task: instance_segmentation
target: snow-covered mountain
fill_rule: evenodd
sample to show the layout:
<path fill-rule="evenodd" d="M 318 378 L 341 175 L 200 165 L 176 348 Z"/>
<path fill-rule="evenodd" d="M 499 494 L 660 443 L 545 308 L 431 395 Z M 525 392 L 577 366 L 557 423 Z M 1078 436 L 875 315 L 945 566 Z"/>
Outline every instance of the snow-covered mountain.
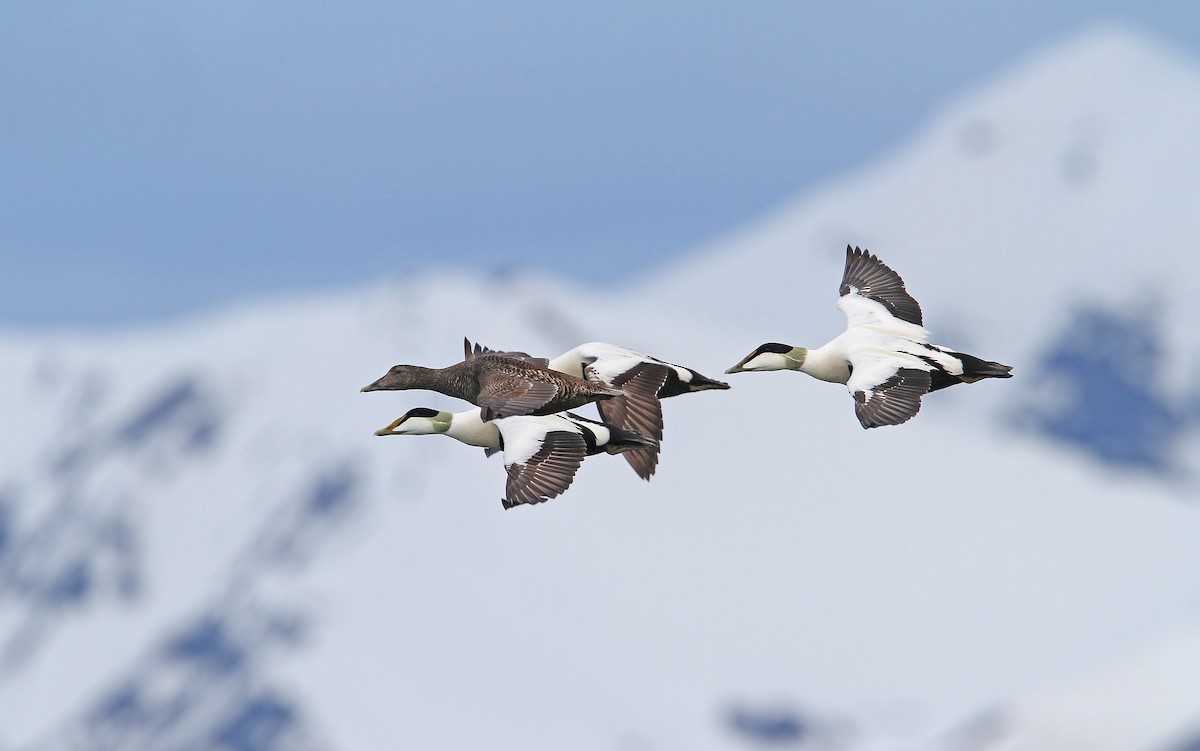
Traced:
<path fill-rule="evenodd" d="M 168 326 L 90 335 L 5 333 L 0 339 L 4 431 L 0 451 L 0 749 L 743 749 L 1058 749 L 1184 751 L 1200 744 L 1200 537 L 1197 354 L 1200 200 L 1200 66 L 1127 31 L 1105 27 L 1063 42 L 945 109 L 904 149 L 631 286 L 603 294 L 549 278 L 444 272 L 318 298 L 266 302 Z M 551 356 L 594 338 L 637 348 L 716 376 L 762 341 L 819 345 L 844 325 L 834 305 L 845 243 L 867 246 L 903 274 L 938 342 L 1015 365 L 1016 378 L 937 392 L 907 426 L 863 432 L 845 390 L 786 372 L 730 376 L 734 389 L 670 399 L 660 472 L 644 484 L 616 457 L 589 458 L 568 494 L 548 504 L 503 511 L 501 463 L 444 438 L 377 438 L 371 433 L 412 406 L 460 407 L 438 394 L 357 392 L 397 361 L 444 365 L 459 357 L 462 337 Z"/>

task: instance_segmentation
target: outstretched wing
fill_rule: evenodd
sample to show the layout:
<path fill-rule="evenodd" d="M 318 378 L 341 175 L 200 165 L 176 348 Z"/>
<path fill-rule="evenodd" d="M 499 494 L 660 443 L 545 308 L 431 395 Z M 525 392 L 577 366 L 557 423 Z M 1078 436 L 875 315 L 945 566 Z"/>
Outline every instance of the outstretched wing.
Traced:
<path fill-rule="evenodd" d="M 480 389 L 478 395 L 478 404 L 481 408 L 481 415 L 485 421 L 521 415 L 528 415 L 549 403 L 558 393 L 558 387 L 550 382 L 533 380 L 498 370 L 488 370 L 480 376 Z"/>
<path fill-rule="evenodd" d="M 640 362 L 613 378 L 611 385 L 624 391 L 624 396 L 597 402 L 597 407 L 604 422 L 626 430 L 631 430 L 644 437 L 659 442 L 663 435 L 663 419 L 660 399 L 657 395 L 671 373 L 669 365 L 650 362 Z M 655 471 L 659 454 L 659 446 L 623 451 L 624 457 L 640 478 L 648 481 Z M 585 370 L 590 380 L 600 380 L 590 366 Z"/>
<path fill-rule="evenodd" d="M 525 425 L 508 425 L 502 420 L 498 424 L 505 439 L 505 460 L 508 477 L 503 505 L 506 509 L 519 504 L 536 504 L 557 496 L 568 489 L 586 454 L 586 441 L 580 433 L 555 430 L 546 432 L 533 427 L 536 423 Z"/>
<path fill-rule="evenodd" d="M 897 273 L 869 252 L 847 245 L 846 259 L 843 277 L 839 289 L 840 298 L 838 305 L 847 315 L 849 327 L 870 319 L 873 306 L 867 306 L 854 298 L 872 301 L 884 307 L 887 313 L 899 319 L 919 326 L 923 325 L 922 311 L 918 302 L 907 293 L 903 280 Z"/>
<path fill-rule="evenodd" d="M 908 367 L 899 359 L 879 356 L 851 357 L 852 373 L 846 385 L 855 400 L 855 412 L 863 428 L 902 424 L 917 414 L 921 405 L 921 397 L 931 389 L 931 374 L 926 370 Z"/>

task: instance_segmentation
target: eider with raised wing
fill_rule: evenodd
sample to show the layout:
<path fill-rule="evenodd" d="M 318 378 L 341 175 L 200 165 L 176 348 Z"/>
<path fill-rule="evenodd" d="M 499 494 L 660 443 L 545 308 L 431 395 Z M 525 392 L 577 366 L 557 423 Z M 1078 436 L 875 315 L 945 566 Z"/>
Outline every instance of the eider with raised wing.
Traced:
<path fill-rule="evenodd" d="M 525 415 L 545 415 L 579 407 L 589 402 L 622 396 L 625 392 L 598 381 L 593 381 L 551 370 L 544 358 L 534 358 L 521 352 L 498 352 L 472 345 L 464 338 L 465 357 L 463 361 L 441 369 L 402 364 L 394 366 L 382 377 L 360 390 L 365 391 L 419 389 L 431 390 L 466 400 L 480 407 L 483 421 Z"/>
<path fill-rule="evenodd" d="M 657 442 L 633 432 L 568 413 L 539 416 L 520 416 L 484 421 L 477 409 L 454 413 L 424 408 L 415 408 L 374 434 L 379 436 L 445 434 L 466 444 L 483 448 L 488 456 L 501 450 L 508 477 L 502 505 L 507 509 L 515 505 L 540 503 L 563 493 L 571 484 L 584 457 L 603 452 L 613 454 L 656 446 Z"/>
<path fill-rule="evenodd" d="M 630 430 L 657 441 L 663 438 L 663 419 L 660 399 L 698 391 L 729 388 L 728 384 L 707 377 L 692 369 L 670 363 L 627 348 L 600 342 L 590 342 L 579 346 L 550 360 L 548 364 L 551 369 L 590 380 L 603 382 L 624 391 L 626 396 L 597 403 L 601 418 L 607 423 Z M 656 446 L 625 452 L 624 457 L 640 478 L 649 480 L 656 470 L 660 448 Z"/>
<path fill-rule="evenodd" d="M 856 415 L 864 429 L 904 423 L 918 413 L 923 395 L 958 383 L 972 383 L 987 378 L 1010 378 L 1012 367 L 928 343 L 920 305 L 909 295 L 900 276 L 868 251 L 848 246 L 838 305 L 847 318 L 847 330 L 820 348 L 810 349 L 772 342 L 761 345 L 725 373 L 774 370 L 797 370 L 822 380 L 845 384 L 854 399 Z"/>

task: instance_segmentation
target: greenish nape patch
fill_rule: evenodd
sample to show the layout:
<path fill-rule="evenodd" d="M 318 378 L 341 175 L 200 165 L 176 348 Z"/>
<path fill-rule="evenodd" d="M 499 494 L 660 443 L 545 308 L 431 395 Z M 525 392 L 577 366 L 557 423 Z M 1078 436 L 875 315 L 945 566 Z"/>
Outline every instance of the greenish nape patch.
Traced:
<path fill-rule="evenodd" d="M 789 369 L 800 370 L 804 363 L 808 352 L 807 348 L 799 347 L 794 347 L 783 356 L 787 360 Z"/>
<path fill-rule="evenodd" d="M 453 413 L 443 411 L 439 413 L 431 419 L 432 426 L 436 433 L 444 433 L 450 430 L 453 419 Z"/>

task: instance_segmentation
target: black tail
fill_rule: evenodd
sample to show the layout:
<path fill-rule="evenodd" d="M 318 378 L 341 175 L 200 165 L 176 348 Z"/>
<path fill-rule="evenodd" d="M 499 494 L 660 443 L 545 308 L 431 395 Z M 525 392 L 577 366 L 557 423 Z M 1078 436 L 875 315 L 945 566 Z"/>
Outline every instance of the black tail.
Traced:
<path fill-rule="evenodd" d="M 963 367 L 963 374 L 959 377 L 962 382 L 972 383 L 987 378 L 1012 378 L 1012 366 L 1006 365 L 996 362 L 988 361 L 963 353 L 953 352 L 952 355 L 961 360 Z"/>
<path fill-rule="evenodd" d="M 611 455 L 621 454 L 640 478 L 648 481 L 654 473 L 658 462 L 660 446 L 659 442 L 630 429 L 616 427 L 608 423 L 604 423 L 610 431 L 610 440 L 602 449 Z"/>
<path fill-rule="evenodd" d="M 606 452 L 612 454 L 622 453 L 631 450 L 645 448 L 652 448 L 657 449 L 659 445 L 658 441 L 644 436 L 637 432 L 629 429 L 619 428 L 609 424 L 605 424 L 611 434 L 608 442 L 604 447 Z"/>
<path fill-rule="evenodd" d="M 1012 378 L 1012 366 L 985 360 L 966 354 L 928 345 L 932 349 L 937 349 L 959 360 L 964 371 L 959 375 L 954 375 L 947 372 L 942 364 L 931 357 L 921 357 L 933 367 L 930 371 L 931 381 L 929 391 L 935 391 L 961 383 L 972 383 L 987 378 Z"/>
<path fill-rule="evenodd" d="M 689 390 L 696 391 L 714 389 L 726 390 L 730 388 L 728 383 L 709 378 L 693 370 L 688 369 L 692 376 Z"/>
<path fill-rule="evenodd" d="M 658 391 L 657 396 L 661 399 L 699 391 L 716 389 L 725 390 L 730 388 L 729 384 L 705 376 L 693 370 L 686 368 L 691 377 L 689 381 L 684 381 L 680 379 L 674 368 L 670 368 L 666 382 Z"/>

